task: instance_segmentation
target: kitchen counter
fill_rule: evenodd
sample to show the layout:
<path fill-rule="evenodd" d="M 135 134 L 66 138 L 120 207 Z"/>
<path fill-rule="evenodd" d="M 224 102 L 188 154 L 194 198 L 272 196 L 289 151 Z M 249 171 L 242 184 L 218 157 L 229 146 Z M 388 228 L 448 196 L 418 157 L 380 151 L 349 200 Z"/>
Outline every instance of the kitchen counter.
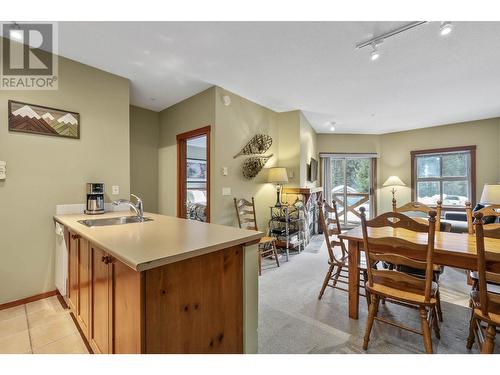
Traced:
<path fill-rule="evenodd" d="M 206 223 L 149 213 L 143 215 L 154 220 L 148 222 L 96 227 L 88 227 L 78 222 L 79 220 L 92 219 L 98 219 L 123 216 L 132 216 L 127 212 L 111 212 L 100 215 L 86 215 L 82 214 L 60 215 L 53 216 L 55 220 L 103 249 L 136 271 L 144 271 L 190 258 L 199 256 L 237 245 L 255 242 L 263 236 L 262 232 L 243 230 L 238 228 Z"/>
<path fill-rule="evenodd" d="M 77 214 L 54 216 L 54 220 L 65 226 L 64 236 L 68 253 L 68 271 L 66 300 L 77 326 L 93 352 L 105 354 L 156 353 L 257 353 L 258 282 L 258 240 L 264 233 L 148 213 L 144 216 L 153 220 L 139 223 L 93 227 L 87 227 L 77 221 L 81 220 L 133 216 L 128 212 L 112 212 L 96 216 Z"/>

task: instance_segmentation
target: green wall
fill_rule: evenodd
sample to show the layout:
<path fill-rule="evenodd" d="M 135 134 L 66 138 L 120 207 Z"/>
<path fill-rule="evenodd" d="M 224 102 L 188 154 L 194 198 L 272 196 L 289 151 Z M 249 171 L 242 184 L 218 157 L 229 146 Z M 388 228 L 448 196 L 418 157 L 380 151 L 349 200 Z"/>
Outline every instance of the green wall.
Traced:
<path fill-rule="evenodd" d="M 34 295 L 55 289 L 54 280 L 54 255 L 55 241 L 53 217 L 57 204 L 85 203 L 86 182 L 102 182 L 106 184 L 106 202 L 118 198 L 128 198 L 130 186 L 129 113 L 129 80 L 64 58 L 59 58 L 59 89 L 52 91 L 0 91 L 0 160 L 7 161 L 7 179 L 0 182 L 0 253 L 2 257 L 0 264 L 0 304 Z M 76 112 L 80 113 L 81 127 L 81 140 L 30 134 L 8 132 L 7 103 L 9 99 Z M 111 185 L 120 185 L 120 196 L 110 196 Z"/>
<path fill-rule="evenodd" d="M 130 105 L 130 192 L 142 198 L 144 205 L 144 211 L 158 213 L 158 157 L 159 135 L 159 113 Z"/>

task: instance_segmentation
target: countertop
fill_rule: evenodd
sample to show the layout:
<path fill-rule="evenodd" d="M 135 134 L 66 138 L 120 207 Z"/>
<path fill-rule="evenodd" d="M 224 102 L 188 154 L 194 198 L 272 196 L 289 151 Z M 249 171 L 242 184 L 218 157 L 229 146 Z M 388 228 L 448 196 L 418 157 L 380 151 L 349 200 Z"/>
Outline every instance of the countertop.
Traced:
<path fill-rule="evenodd" d="M 100 215 L 86 215 L 82 214 L 60 215 L 55 215 L 54 220 L 80 235 L 137 271 L 143 271 L 223 249 L 231 246 L 254 242 L 263 236 L 262 232 L 244 230 L 234 227 L 212 224 L 144 212 L 144 216 L 154 220 L 148 222 L 96 227 L 91 228 L 77 222 L 80 220 L 105 218 L 123 216 L 133 216 L 128 212 L 110 212 Z"/>

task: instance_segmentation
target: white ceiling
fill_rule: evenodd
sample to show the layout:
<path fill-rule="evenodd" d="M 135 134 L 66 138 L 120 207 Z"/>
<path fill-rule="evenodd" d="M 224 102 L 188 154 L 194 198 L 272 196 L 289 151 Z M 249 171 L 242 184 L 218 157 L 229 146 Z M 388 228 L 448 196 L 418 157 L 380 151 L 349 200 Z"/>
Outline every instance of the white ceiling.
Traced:
<path fill-rule="evenodd" d="M 64 22 L 59 24 L 59 51 L 61 55 L 128 78 L 131 82 L 131 102 L 135 105 L 159 111 L 213 85 L 217 85 L 277 111 L 302 110 L 318 132 L 329 132 L 328 121 L 335 121 L 337 133 L 383 133 L 500 116 L 500 22 L 454 22 L 454 31 L 447 37 L 439 36 L 439 22 L 428 23 L 386 40 L 380 47 L 382 57 L 374 63 L 369 60 L 369 48 L 355 50 L 355 44 L 376 34 L 390 30 L 407 22 L 143 22 Z"/>

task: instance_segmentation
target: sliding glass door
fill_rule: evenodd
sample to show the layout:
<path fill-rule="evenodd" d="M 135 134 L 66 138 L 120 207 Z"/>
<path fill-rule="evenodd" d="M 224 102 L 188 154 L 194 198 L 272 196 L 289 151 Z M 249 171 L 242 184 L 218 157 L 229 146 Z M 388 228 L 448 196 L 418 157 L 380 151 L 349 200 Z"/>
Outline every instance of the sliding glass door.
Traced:
<path fill-rule="evenodd" d="M 340 220 L 343 227 L 351 227 L 360 223 L 360 208 L 364 206 L 368 217 L 372 217 L 374 213 L 374 193 L 375 159 L 371 157 L 350 155 L 344 156 L 331 156 L 325 166 L 329 164 L 329 168 L 324 168 L 324 178 L 329 180 L 325 185 L 330 190 L 324 193 L 328 200 L 336 202 Z"/>

